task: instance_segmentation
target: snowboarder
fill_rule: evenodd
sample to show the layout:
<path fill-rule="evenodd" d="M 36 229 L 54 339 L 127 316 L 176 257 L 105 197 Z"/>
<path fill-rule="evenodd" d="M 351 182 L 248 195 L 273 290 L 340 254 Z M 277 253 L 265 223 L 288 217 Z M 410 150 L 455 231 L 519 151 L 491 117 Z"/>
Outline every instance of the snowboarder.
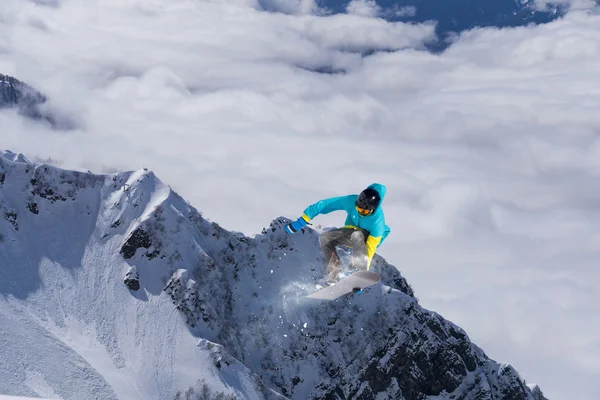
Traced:
<path fill-rule="evenodd" d="M 292 234 L 303 228 L 314 218 L 318 215 L 342 210 L 348 212 L 344 227 L 327 231 L 320 236 L 320 245 L 325 257 L 328 281 L 337 281 L 343 265 L 336 253 L 336 246 L 347 246 L 352 248 L 352 264 L 355 269 L 370 269 L 370 265 L 377 248 L 382 244 L 390 232 L 390 228 L 386 224 L 381 204 L 386 193 L 386 186 L 374 182 L 365 189 L 358 195 L 354 194 L 321 200 L 307 207 L 300 218 L 285 226 L 286 233 Z"/>

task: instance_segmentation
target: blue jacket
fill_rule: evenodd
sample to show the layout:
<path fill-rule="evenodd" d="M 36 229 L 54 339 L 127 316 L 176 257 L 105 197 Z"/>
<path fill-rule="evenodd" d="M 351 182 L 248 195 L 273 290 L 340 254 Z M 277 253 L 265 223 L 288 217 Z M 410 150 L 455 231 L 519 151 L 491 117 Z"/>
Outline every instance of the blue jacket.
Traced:
<path fill-rule="evenodd" d="M 385 223 L 384 213 L 381 205 L 383 202 L 386 192 L 386 188 L 383 184 L 373 183 L 368 187 L 375 190 L 379 193 L 381 201 L 378 206 L 372 214 L 367 216 L 361 216 L 356 209 L 355 204 L 358 194 L 330 198 L 319 201 L 307 207 L 304 211 L 303 218 L 308 222 L 319 214 L 327 214 L 334 211 L 347 211 L 347 216 L 345 223 L 345 227 L 366 229 L 369 233 L 366 244 L 367 249 L 368 265 L 370 268 L 370 263 L 376 250 L 384 241 L 390 232 L 390 228 Z"/>

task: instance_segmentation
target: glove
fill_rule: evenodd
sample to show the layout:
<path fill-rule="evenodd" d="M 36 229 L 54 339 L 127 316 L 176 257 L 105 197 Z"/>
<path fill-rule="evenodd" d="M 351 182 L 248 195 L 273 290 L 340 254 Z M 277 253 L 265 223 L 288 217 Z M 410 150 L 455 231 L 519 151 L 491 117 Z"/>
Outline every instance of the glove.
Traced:
<path fill-rule="evenodd" d="M 291 223 L 286 225 L 284 229 L 288 234 L 292 234 L 303 228 L 303 227 L 307 225 L 307 222 L 302 216 L 295 221 L 291 222 Z"/>

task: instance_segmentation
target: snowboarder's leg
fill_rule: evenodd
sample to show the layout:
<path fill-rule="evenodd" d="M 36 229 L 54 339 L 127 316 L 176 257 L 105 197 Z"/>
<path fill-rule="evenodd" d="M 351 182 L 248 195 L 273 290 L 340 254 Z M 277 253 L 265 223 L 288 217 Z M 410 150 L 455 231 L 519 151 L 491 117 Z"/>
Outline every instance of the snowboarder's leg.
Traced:
<path fill-rule="evenodd" d="M 335 248 L 342 245 L 350 246 L 352 245 L 351 236 L 355 229 L 347 228 L 339 228 L 323 233 L 320 237 L 320 244 L 325 258 L 327 273 L 327 281 L 337 281 L 342 268 L 342 264 L 337 255 Z"/>
<path fill-rule="evenodd" d="M 359 270 L 366 270 L 368 262 L 367 258 L 366 241 L 369 235 L 368 231 L 361 229 L 359 230 L 355 230 L 351 235 L 351 245 L 353 249 L 353 257 L 352 257 L 354 269 Z"/>

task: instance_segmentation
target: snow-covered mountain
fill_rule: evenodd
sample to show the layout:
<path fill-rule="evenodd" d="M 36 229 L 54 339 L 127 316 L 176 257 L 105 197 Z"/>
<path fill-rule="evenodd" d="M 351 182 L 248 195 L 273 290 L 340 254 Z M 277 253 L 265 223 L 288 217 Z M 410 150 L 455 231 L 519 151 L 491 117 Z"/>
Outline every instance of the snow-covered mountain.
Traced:
<path fill-rule="evenodd" d="M 26 84 L 12 77 L 6 75 L 0 74 L 0 109 L 12 107 L 16 107 L 22 115 L 36 119 L 44 118 L 43 117 L 39 110 L 39 105 L 43 104 L 46 100 L 44 96 Z"/>
<path fill-rule="evenodd" d="M 70 399 L 202 399 L 225 398 L 254 399 L 510 399 L 544 400 L 539 387 L 526 384 L 513 367 L 490 360 L 460 328 L 434 312 L 422 308 L 406 280 L 396 268 L 377 255 L 372 268 L 382 276 L 382 283 L 357 296 L 327 302 L 305 298 L 324 274 L 317 236 L 324 227 L 312 226 L 290 237 L 281 229 L 288 219 L 276 217 L 263 232 L 252 237 L 225 230 L 207 219 L 148 170 L 103 175 L 63 170 L 47 165 L 31 163 L 21 155 L 3 151 L 0 160 L 0 394 Z"/>

